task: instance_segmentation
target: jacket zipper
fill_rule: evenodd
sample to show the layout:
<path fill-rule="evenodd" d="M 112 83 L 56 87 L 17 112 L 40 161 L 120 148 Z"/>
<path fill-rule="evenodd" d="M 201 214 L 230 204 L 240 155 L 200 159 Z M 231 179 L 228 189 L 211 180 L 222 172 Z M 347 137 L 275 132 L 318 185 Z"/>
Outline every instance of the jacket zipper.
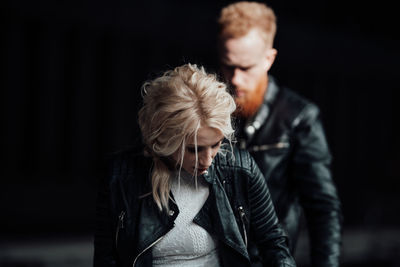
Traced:
<path fill-rule="evenodd" d="M 117 248 L 118 242 L 119 230 L 124 228 L 124 221 L 125 211 L 121 211 L 121 212 L 118 218 L 118 223 L 116 231 L 115 241 L 115 245 Z"/>
<path fill-rule="evenodd" d="M 247 238 L 247 234 L 245 224 L 245 220 L 244 222 L 245 216 L 245 212 L 243 206 L 239 206 L 238 209 L 239 214 L 242 224 L 243 231 L 244 235 L 244 239 L 246 247 L 247 249 L 248 242 Z"/>
<path fill-rule="evenodd" d="M 226 182 L 225 178 L 222 182 L 223 187 L 226 192 Z"/>
<path fill-rule="evenodd" d="M 290 146 L 288 142 L 278 142 L 278 143 L 266 145 L 258 145 L 249 147 L 248 150 L 252 152 L 263 151 L 264 151 L 276 148 L 288 148 Z"/>
<path fill-rule="evenodd" d="M 144 249 L 137 255 L 134 261 L 132 266 L 134 267 L 136 263 L 136 262 L 141 255 L 157 243 L 163 239 L 165 235 L 164 235 L 160 237 Z"/>
<path fill-rule="evenodd" d="M 136 257 L 134 261 L 132 266 L 134 267 L 139 257 L 145 252 L 152 247 L 157 243 L 163 239 L 164 237 L 171 229 L 169 230 L 163 235 L 153 242 L 139 253 Z M 169 210 L 172 211 L 172 215 L 171 213 L 170 216 L 173 215 L 173 210 Z"/>

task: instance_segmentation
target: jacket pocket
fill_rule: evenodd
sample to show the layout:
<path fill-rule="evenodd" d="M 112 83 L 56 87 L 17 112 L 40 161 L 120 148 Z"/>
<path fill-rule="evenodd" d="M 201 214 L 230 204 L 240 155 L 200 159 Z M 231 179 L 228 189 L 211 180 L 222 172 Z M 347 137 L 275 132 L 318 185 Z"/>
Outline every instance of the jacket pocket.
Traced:
<path fill-rule="evenodd" d="M 119 214 L 118 219 L 117 226 L 115 236 L 115 245 L 117 249 L 118 247 L 118 241 L 120 229 L 123 229 L 124 227 L 124 223 L 125 211 L 121 211 L 120 216 Z"/>

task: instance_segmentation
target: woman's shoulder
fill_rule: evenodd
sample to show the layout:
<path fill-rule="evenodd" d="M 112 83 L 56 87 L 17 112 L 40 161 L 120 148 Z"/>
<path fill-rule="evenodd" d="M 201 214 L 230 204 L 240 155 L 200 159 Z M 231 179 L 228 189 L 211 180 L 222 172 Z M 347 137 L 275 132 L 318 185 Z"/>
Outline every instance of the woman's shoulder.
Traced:
<path fill-rule="evenodd" d="M 220 179 L 232 179 L 232 184 L 233 184 L 241 188 L 248 188 L 244 187 L 243 183 L 252 184 L 250 185 L 259 184 L 260 180 L 264 180 L 262 174 L 258 168 L 254 160 L 247 150 L 237 148 L 233 148 L 229 153 L 220 154 L 216 159 L 215 164 L 215 169 L 219 171 L 216 172 Z"/>
<path fill-rule="evenodd" d="M 218 153 L 218 158 L 216 162 L 220 167 L 225 167 L 246 170 L 251 170 L 253 164 L 253 160 L 251 156 L 247 150 L 241 149 L 234 146 L 233 147 L 221 153 Z"/>
<path fill-rule="evenodd" d="M 106 156 L 106 160 L 108 167 L 109 171 L 110 171 L 114 174 L 124 174 L 124 173 L 128 174 L 132 173 L 139 168 L 142 169 L 147 165 L 151 164 L 151 158 L 145 156 L 143 147 L 137 146 L 135 147 L 131 147 L 110 153 Z"/>

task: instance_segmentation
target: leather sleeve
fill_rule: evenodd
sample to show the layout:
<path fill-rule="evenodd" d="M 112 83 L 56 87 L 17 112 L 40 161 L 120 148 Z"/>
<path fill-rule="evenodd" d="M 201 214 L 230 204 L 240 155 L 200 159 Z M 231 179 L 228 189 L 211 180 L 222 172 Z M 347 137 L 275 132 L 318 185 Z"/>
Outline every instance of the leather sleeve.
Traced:
<path fill-rule="evenodd" d="M 254 240 L 259 250 L 264 266 L 279 266 L 283 267 L 296 266 L 296 265 L 289 251 L 287 238 L 278 221 L 273 205 L 270 194 L 263 176 L 252 157 L 248 153 L 248 159 L 250 162 L 250 175 L 248 191 L 249 195 L 250 223 L 255 240 Z"/>
<path fill-rule="evenodd" d="M 110 197 L 109 187 L 108 185 L 109 175 L 111 175 L 111 166 L 105 170 L 104 175 L 101 180 L 100 178 L 98 189 L 98 194 L 96 208 L 96 224 L 94 240 L 94 252 L 93 267 L 113 267 L 117 266 L 115 258 L 115 249 L 113 234 L 113 229 L 111 220 Z"/>
<path fill-rule="evenodd" d="M 341 238 L 341 224 L 342 220 L 341 205 L 331 176 L 330 167 L 331 157 L 321 122 L 319 118 L 319 109 L 310 103 L 302 112 L 296 120 L 294 149 L 293 168 L 294 181 L 300 197 L 300 202 L 305 212 L 311 243 L 311 256 L 312 266 L 339 266 L 339 262 Z"/>

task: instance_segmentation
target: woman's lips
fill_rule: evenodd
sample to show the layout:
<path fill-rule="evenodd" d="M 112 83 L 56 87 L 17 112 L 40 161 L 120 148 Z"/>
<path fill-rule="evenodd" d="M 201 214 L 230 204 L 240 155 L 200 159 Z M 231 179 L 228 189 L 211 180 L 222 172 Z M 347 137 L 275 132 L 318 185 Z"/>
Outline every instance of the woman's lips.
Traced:
<path fill-rule="evenodd" d="M 201 174 L 202 174 L 207 171 L 208 167 L 207 168 L 203 167 L 201 168 L 197 168 L 198 173 Z"/>

